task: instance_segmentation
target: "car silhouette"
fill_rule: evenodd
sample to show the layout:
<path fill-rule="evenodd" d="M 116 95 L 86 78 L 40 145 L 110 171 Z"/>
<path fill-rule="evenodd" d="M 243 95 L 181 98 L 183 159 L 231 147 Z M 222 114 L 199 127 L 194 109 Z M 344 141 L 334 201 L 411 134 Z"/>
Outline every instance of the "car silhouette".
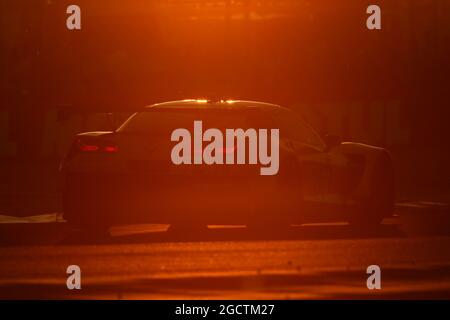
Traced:
<path fill-rule="evenodd" d="M 275 104 L 237 100 L 182 100 L 151 105 L 134 114 L 115 131 L 86 132 L 77 135 L 61 166 L 64 176 L 64 218 L 77 228 L 97 230 L 120 224 L 145 223 L 158 223 L 193 229 L 210 224 L 244 224 L 250 227 L 271 229 L 310 222 L 347 221 L 352 225 L 370 227 L 379 224 L 383 218 L 392 215 L 394 203 L 394 175 L 391 157 L 386 149 L 354 142 L 341 142 L 337 136 L 328 135 L 323 138 L 293 111 Z M 194 121 L 201 121 L 204 130 L 214 128 L 224 133 L 229 129 L 255 130 L 261 134 L 261 129 L 278 129 L 279 135 L 277 147 L 279 163 L 275 174 L 261 175 L 261 167 L 265 166 L 250 159 L 250 149 L 241 162 L 217 164 L 206 163 L 176 164 L 171 157 L 175 144 L 172 135 L 175 129 L 192 130 Z M 215 157 L 236 157 L 237 148 L 224 145 L 223 149 L 215 149 Z M 207 143 L 202 140 L 192 147 L 192 157 L 203 150 Z"/>

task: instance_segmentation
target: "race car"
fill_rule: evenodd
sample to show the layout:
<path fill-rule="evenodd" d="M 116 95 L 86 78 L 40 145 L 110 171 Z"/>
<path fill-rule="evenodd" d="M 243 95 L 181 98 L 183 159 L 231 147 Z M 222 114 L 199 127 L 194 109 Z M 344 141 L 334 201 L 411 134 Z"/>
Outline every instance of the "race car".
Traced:
<path fill-rule="evenodd" d="M 95 230 L 108 228 L 113 225 L 141 223 L 169 224 L 174 227 L 195 229 L 208 225 L 242 224 L 250 227 L 272 229 L 310 222 L 346 221 L 355 226 L 373 227 L 394 212 L 394 171 L 390 154 L 386 149 L 355 142 L 341 142 L 338 136 L 328 135 L 322 137 L 295 112 L 282 106 L 260 102 L 236 100 L 197 100 L 193 99 L 160 103 L 145 107 L 131 116 L 117 130 L 80 133 L 76 135 L 74 141 L 61 166 L 64 178 L 64 218 L 78 229 Z"/>

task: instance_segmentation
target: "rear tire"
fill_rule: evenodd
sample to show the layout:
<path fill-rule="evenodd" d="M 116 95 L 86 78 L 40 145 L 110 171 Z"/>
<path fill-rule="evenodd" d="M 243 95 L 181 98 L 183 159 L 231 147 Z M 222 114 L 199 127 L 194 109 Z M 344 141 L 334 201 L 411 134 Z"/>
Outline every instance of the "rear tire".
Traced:
<path fill-rule="evenodd" d="M 71 227 L 84 233 L 93 235 L 97 232 L 104 235 L 104 234 L 109 233 L 109 229 L 111 224 L 106 217 L 108 215 L 113 215 L 112 209 L 109 209 L 98 204 L 99 201 L 94 192 L 90 192 L 81 185 L 77 184 L 72 184 L 67 181 L 63 197 L 63 217 Z M 82 189 L 86 192 L 81 192 Z"/>
<path fill-rule="evenodd" d="M 355 211 L 349 221 L 352 226 L 367 228 L 379 226 L 384 218 L 392 215 L 393 213 L 395 202 L 395 192 L 394 173 L 392 161 L 388 153 L 385 153 L 377 164 L 373 173 L 371 190 L 372 192 L 361 204 Z"/>

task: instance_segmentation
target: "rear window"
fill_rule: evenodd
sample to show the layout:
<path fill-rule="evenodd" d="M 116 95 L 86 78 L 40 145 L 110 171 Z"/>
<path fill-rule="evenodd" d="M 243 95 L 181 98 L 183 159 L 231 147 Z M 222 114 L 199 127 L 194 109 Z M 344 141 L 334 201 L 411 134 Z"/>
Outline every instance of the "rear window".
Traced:
<path fill-rule="evenodd" d="M 239 110 L 219 109 L 205 109 L 201 110 L 197 109 L 158 109 L 149 111 L 137 113 L 128 119 L 118 130 L 119 132 L 132 133 L 145 133 L 157 136 L 166 136 L 171 134 L 173 130 L 180 128 L 187 128 L 189 131 L 193 126 L 195 120 L 202 120 L 204 130 L 210 128 L 217 128 L 221 130 L 239 128 L 245 129 L 252 128 L 258 129 L 263 128 L 269 129 L 273 127 L 272 122 L 266 113 L 258 109 Z"/>

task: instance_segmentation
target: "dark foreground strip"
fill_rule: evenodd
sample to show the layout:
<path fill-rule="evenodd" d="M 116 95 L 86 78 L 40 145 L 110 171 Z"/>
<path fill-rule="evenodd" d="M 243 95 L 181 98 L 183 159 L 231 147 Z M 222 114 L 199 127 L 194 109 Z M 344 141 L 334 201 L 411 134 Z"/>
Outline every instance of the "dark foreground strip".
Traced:
<path fill-rule="evenodd" d="M 396 316 L 401 320 L 411 316 L 434 319 L 434 315 L 444 315 L 449 311 L 450 301 L 421 301 L 417 300 L 403 301 L 398 300 L 394 301 L 380 300 L 364 301 L 360 300 L 298 301 L 228 300 L 203 301 L 199 300 L 179 301 L 1 301 L 0 305 L 3 315 L 9 314 L 15 318 L 21 315 L 29 315 L 33 317 L 54 317 L 59 319 L 74 318 L 86 319 L 97 316 L 102 319 L 111 315 L 114 319 L 233 319 L 312 319 L 326 317 L 330 319 L 335 319 L 339 318 L 372 319 Z"/>

